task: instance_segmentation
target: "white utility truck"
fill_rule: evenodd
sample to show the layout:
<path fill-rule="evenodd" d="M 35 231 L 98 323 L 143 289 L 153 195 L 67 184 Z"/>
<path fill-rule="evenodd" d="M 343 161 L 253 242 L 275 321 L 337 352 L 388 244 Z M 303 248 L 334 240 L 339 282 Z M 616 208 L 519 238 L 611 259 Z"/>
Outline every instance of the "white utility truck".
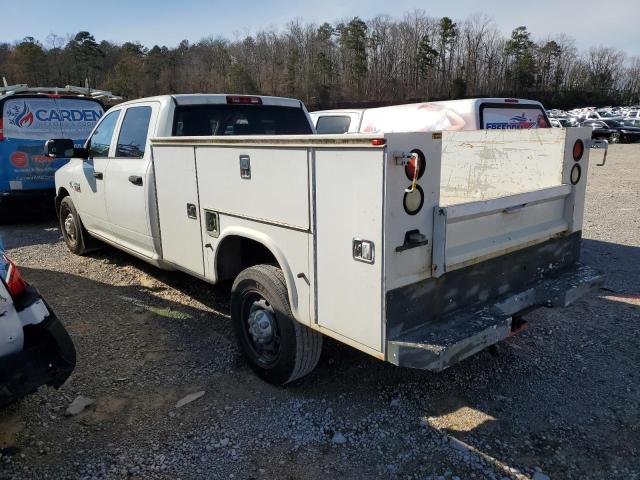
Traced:
<path fill-rule="evenodd" d="M 284 385 L 310 372 L 319 360 L 323 334 L 395 365 L 439 371 L 525 328 L 523 314 L 537 307 L 566 306 L 603 282 L 599 273 L 578 263 L 589 151 L 585 146 L 591 132 L 587 129 L 487 130 L 457 132 L 314 135 L 305 107 L 299 101 L 266 97 L 178 95 L 144 99 L 118 105 L 105 114 L 83 149 L 73 149 L 72 142 L 62 139 L 48 142 L 49 154 L 76 157 L 56 174 L 57 202 L 63 238 L 74 253 L 85 253 L 93 236 L 160 267 L 181 270 L 210 283 L 232 279 L 231 314 L 242 351 L 257 374 L 271 382 Z"/>

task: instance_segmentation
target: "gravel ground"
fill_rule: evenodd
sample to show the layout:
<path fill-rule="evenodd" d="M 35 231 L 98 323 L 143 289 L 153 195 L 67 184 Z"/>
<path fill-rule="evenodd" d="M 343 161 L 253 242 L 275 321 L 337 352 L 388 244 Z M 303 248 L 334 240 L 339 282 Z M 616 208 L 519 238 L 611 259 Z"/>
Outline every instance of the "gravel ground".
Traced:
<path fill-rule="evenodd" d="M 245 479 L 410 478 L 423 479 L 510 478 L 543 480 L 549 478 L 640 478 L 640 159 L 640 145 L 613 145 L 607 167 L 590 169 L 582 259 L 608 273 L 604 290 L 564 310 L 539 310 L 528 315 L 530 330 L 502 344 L 497 356 L 485 351 L 440 374 L 399 369 L 327 340 L 319 366 L 312 374 L 288 388 L 277 388 L 259 381 L 244 364 L 236 348 L 228 315 L 229 284 L 212 287 L 182 274 L 162 272 L 109 247 L 84 258 L 69 254 L 52 219 L 33 219 L 30 223 L 0 226 L 7 248 L 27 279 L 37 286 L 65 323 L 79 351 L 76 372 L 60 390 L 45 388 L 0 413 L 0 478 L 228 478 Z M 76 416 L 64 415 L 68 407 L 80 395 L 93 402 Z M 191 394 L 198 398 L 180 407 L 177 402 Z"/>

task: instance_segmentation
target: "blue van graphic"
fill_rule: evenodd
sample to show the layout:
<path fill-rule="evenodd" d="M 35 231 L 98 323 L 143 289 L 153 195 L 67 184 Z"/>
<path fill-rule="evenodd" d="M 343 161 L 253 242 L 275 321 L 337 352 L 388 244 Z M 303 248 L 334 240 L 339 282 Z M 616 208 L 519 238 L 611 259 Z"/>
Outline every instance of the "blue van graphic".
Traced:
<path fill-rule="evenodd" d="M 44 147 L 45 141 L 52 138 L 71 138 L 78 147 L 83 145 L 93 128 L 104 112 L 103 106 L 97 99 L 70 96 L 31 94 L 17 94 L 4 97 L 0 96 L 0 186 L 0 203 L 3 198 L 28 195 L 52 195 L 55 186 L 54 181 L 55 171 L 66 163 L 69 159 L 51 159 L 45 154 Z"/>

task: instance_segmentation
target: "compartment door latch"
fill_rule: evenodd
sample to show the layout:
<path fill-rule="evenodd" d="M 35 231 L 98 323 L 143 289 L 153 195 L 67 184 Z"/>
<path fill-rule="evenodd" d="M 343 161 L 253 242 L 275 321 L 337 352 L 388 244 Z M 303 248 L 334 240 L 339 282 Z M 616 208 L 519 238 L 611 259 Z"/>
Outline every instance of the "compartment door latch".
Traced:
<path fill-rule="evenodd" d="M 354 260 L 361 262 L 372 264 L 375 262 L 375 244 L 371 241 L 360 239 L 353 239 L 352 250 Z"/>
<path fill-rule="evenodd" d="M 248 155 L 240 155 L 239 157 L 240 169 L 240 175 L 242 179 L 251 179 L 251 173 L 250 156 Z"/>

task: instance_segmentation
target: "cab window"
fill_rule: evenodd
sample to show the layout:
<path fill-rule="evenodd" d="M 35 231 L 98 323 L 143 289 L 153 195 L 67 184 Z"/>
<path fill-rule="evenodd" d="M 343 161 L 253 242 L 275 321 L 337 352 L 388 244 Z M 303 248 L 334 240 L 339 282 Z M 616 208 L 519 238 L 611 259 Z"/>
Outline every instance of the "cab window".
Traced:
<path fill-rule="evenodd" d="M 339 134 L 348 133 L 351 120 L 350 116 L 335 116 L 320 116 L 317 122 L 316 128 L 317 134 Z"/>
<path fill-rule="evenodd" d="M 116 157 L 133 158 L 141 158 L 144 156 L 148 133 L 152 109 L 147 106 L 142 106 L 138 107 L 132 107 L 127 109 L 120 129 L 116 151 Z"/>
<path fill-rule="evenodd" d="M 89 157 L 94 158 L 108 157 L 111 142 L 120 111 L 115 111 L 107 114 L 99 124 L 88 142 L 88 149 Z"/>
<path fill-rule="evenodd" d="M 176 109 L 173 132 L 175 136 L 243 135 L 282 135 L 311 134 L 312 130 L 303 109 L 299 108 L 268 105 L 237 105 L 222 104 L 218 105 L 199 105 L 181 106 Z"/>

